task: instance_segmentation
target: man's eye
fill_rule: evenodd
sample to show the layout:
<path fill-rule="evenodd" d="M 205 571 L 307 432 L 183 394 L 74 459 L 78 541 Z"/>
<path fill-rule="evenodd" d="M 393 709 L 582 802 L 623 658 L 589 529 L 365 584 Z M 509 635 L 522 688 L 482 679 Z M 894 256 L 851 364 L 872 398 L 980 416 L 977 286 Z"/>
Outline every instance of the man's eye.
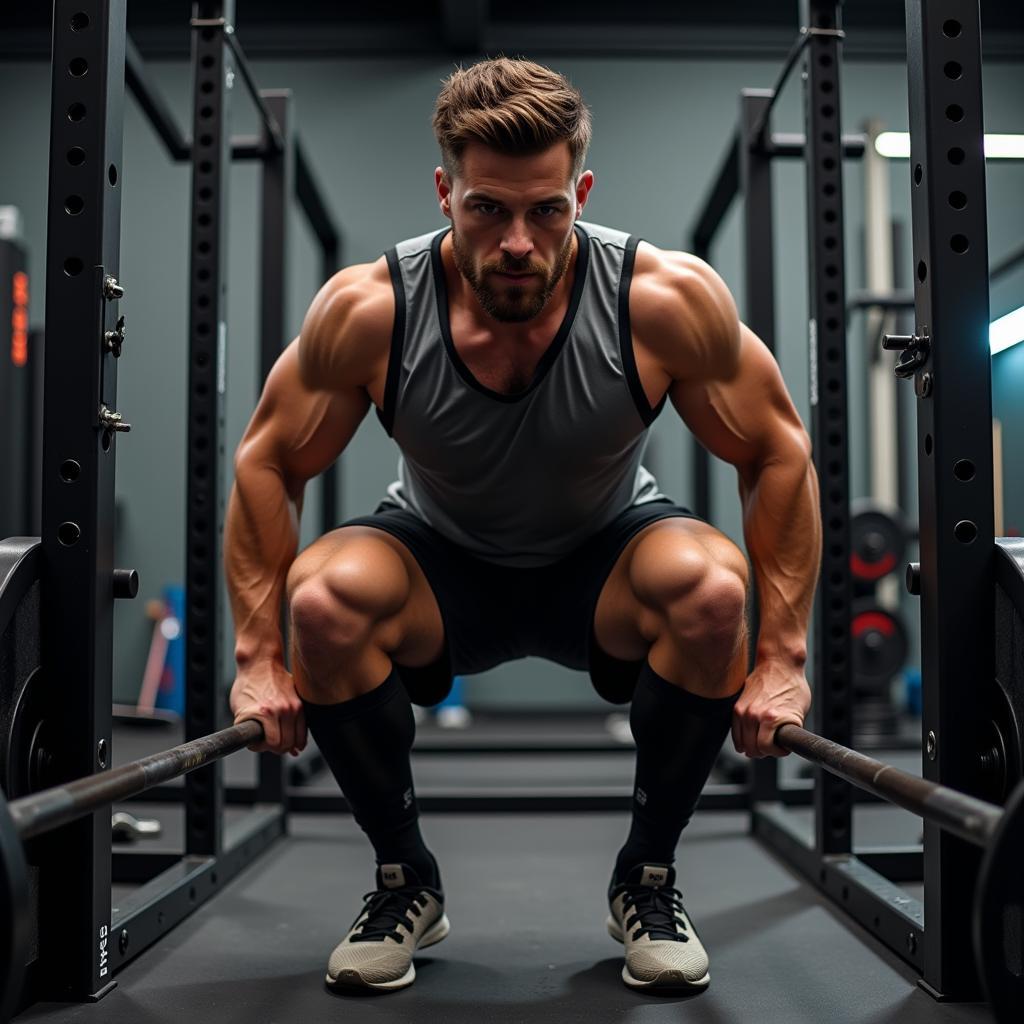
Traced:
<path fill-rule="evenodd" d="M 476 211 L 486 216 L 494 215 L 498 211 L 498 207 L 494 204 L 484 203 L 478 203 L 473 207 Z"/>
<path fill-rule="evenodd" d="M 535 208 L 535 212 L 544 217 L 550 217 L 560 213 L 560 208 L 552 205 L 546 205 Z"/>

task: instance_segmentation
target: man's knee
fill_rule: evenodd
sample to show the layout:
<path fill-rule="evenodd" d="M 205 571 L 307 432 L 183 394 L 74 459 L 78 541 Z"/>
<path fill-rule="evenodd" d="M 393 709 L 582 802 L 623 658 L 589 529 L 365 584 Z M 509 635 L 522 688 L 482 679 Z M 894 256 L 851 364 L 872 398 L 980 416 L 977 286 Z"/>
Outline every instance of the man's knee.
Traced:
<path fill-rule="evenodd" d="M 397 615 L 408 601 L 410 590 L 409 577 L 401 557 L 386 543 L 370 538 L 359 538 L 343 545 L 311 569 L 297 559 L 289 575 L 289 607 L 294 640 L 303 659 L 316 661 L 358 651 L 372 642 L 375 629 L 381 622 Z"/>
<path fill-rule="evenodd" d="M 631 572 L 635 592 L 644 604 L 655 610 L 666 628 L 681 640 L 714 646 L 734 643 L 744 631 L 748 577 L 746 563 L 738 549 L 724 538 L 720 550 L 687 537 L 673 536 L 666 534 L 643 550 L 643 544 L 637 550 Z"/>

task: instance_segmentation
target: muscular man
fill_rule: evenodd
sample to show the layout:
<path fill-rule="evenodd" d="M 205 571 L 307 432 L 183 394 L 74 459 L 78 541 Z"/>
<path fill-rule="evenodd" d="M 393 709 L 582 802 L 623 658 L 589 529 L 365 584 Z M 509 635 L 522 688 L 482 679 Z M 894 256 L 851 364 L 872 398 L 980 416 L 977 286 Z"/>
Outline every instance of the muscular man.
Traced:
<path fill-rule="evenodd" d="M 236 721 L 257 718 L 266 726 L 266 751 L 297 752 L 310 730 L 376 853 L 378 887 L 329 959 L 327 983 L 395 990 L 414 981 L 413 952 L 448 934 L 439 868 L 421 835 L 410 765 L 414 727 L 410 701 L 427 706 L 443 699 L 452 678 L 532 654 L 588 672 L 599 694 L 613 702 L 632 701 L 629 720 L 638 747 L 632 825 L 611 872 L 609 932 L 625 945 L 624 979 L 630 986 L 702 988 L 709 982 L 709 960 L 675 886 L 674 850 L 730 727 L 736 750 L 751 757 L 783 756 L 772 740 L 778 724 L 803 722 L 811 701 L 804 673 L 808 619 L 819 563 L 820 523 L 809 441 L 770 353 L 740 321 L 728 289 L 706 263 L 580 219 L 595 179 L 584 167 L 591 121 L 579 94 L 562 76 L 530 62 L 496 59 L 457 71 L 443 84 L 433 119 L 443 163 L 435 172 L 437 202 L 450 227 L 399 244 L 375 263 L 347 268 L 324 285 L 271 375 L 235 459 L 236 479 L 226 522 L 226 571 L 236 629 L 237 677 L 230 696 Z M 746 559 L 729 539 L 663 495 L 640 462 L 649 426 L 668 400 L 702 444 L 737 468 L 747 546 L 760 599 L 761 627 L 754 670 L 749 676 L 744 612 L 749 583 Z M 295 556 L 303 485 L 337 459 L 371 406 L 402 452 L 400 476 L 374 514 L 346 522 Z M 287 597 L 292 631 L 291 675 L 285 668 L 278 610 Z"/>

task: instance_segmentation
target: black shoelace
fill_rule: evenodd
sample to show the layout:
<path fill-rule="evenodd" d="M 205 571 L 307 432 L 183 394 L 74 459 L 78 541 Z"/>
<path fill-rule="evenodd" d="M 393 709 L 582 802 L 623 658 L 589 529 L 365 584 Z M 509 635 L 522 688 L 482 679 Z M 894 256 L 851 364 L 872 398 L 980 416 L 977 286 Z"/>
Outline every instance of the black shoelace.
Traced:
<path fill-rule="evenodd" d="M 427 902 L 420 887 L 405 887 L 403 888 L 378 890 L 364 895 L 366 919 L 355 934 L 351 938 L 351 942 L 382 941 L 386 938 L 392 938 L 400 943 L 404 942 L 405 935 L 397 930 L 400 923 L 411 932 L 414 926 L 410 914 L 420 917 Z"/>
<path fill-rule="evenodd" d="M 689 937 L 685 932 L 685 919 L 680 916 L 683 909 L 681 892 L 674 888 L 643 886 L 626 886 L 624 890 L 623 914 L 624 926 L 630 932 L 637 923 L 642 926 L 630 936 L 634 941 L 646 934 L 653 940 L 661 939 L 685 942 L 689 941 Z M 633 917 L 627 920 L 631 912 Z"/>

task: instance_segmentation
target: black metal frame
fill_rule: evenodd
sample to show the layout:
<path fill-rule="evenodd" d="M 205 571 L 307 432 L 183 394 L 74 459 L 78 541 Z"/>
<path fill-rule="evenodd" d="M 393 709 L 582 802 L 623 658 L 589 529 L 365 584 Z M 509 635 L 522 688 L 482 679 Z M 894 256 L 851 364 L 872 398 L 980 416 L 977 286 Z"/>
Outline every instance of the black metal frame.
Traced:
<path fill-rule="evenodd" d="M 223 502 L 223 398 L 226 385 L 225 281 L 226 189 L 231 156 L 263 159 L 268 166 L 264 203 L 266 230 L 283 232 L 286 198 L 292 191 L 292 164 L 300 164 L 293 189 L 321 244 L 325 276 L 334 271 L 341 241 L 298 144 L 289 146 L 271 112 L 279 97 L 254 95 L 264 119 L 264 139 L 230 139 L 227 77 L 244 58 L 232 34 L 234 0 L 199 0 L 193 9 L 194 145 L 182 137 L 126 35 L 125 0 L 55 0 L 53 11 L 52 82 L 46 321 L 49 335 L 43 384 L 49 407 L 62 413 L 46 417 L 42 448 L 41 633 L 44 677 L 55 698 L 47 725 L 53 745 L 55 780 L 68 781 L 107 768 L 111 761 L 113 622 L 114 439 L 125 425 L 116 409 L 117 322 L 121 153 L 126 79 L 174 160 L 193 160 L 190 312 L 187 547 L 186 732 L 190 739 L 216 731 L 221 713 L 218 685 L 222 620 L 216 599 Z M 30 857 L 39 875 L 35 956 L 27 971 L 23 1000 L 99 998 L 113 986 L 114 973 L 200 905 L 285 831 L 286 811 L 282 765 L 277 759 L 263 770 L 254 808 L 225 832 L 222 828 L 224 791 L 219 762 L 192 773 L 178 792 L 186 797 L 186 856 L 112 852 L 107 808 L 31 841 Z M 284 248 L 263 262 L 263 275 L 283 294 Z M 145 883 L 111 912 L 111 882 L 123 880 Z M 283 337 L 283 311 L 264 306 L 265 338 L 276 320 L 278 351 Z"/>
<path fill-rule="evenodd" d="M 922 586 L 922 657 L 924 701 L 922 744 L 926 779 L 991 800 L 980 761 L 987 715 L 986 686 L 994 677 L 994 587 L 990 373 L 980 37 L 977 0 L 906 0 L 912 155 L 915 285 L 913 303 L 908 295 L 858 295 L 847 308 L 844 295 L 841 183 L 841 157 L 858 153 L 839 133 L 839 34 L 810 39 L 804 61 L 810 286 L 811 429 L 822 496 L 824 559 L 815 617 L 815 713 L 820 733 L 847 746 L 851 722 L 849 637 L 849 529 L 845 451 L 846 430 L 845 323 L 847 310 L 882 304 L 893 309 L 917 305 L 917 334 L 930 337 L 930 356 L 917 370 Z M 964 935 L 970 934 L 971 878 L 976 877 L 981 854 L 966 841 L 926 823 L 924 849 L 880 849 L 867 859 L 852 844 L 851 807 L 858 797 L 848 784 L 816 768 L 815 836 L 811 844 L 772 792 L 777 783 L 777 761 L 754 765 L 752 832 L 922 975 L 921 986 L 939 998 L 980 999 L 981 987 L 972 958 L 962 956 Z M 762 212 L 746 211 L 746 265 L 770 266 L 764 208 L 769 207 L 750 168 L 770 159 L 774 146 L 758 146 L 745 113 L 692 235 L 694 252 L 706 258 L 716 231 L 737 192 Z M 834 0 L 801 0 L 801 23 L 813 29 L 839 30 L 839 9 Z M 758 333 L 768 330 L 764 290 L 757 285 L 750 302 Z M 698 510 L 708 512 L 707 459 L 694 470 Z M 925 880 L 925 902 L 913 899 L 893 883 L 914 878 Z M 1018 262 L 1013 254 L 999 266 L 1002 272 Z"/>
<path fill-rule="evenodd" d="M 292 194 L 296 200 L 320 246 L 320 279 L 325 282 L 339 267 L 342 256 L 342 236 L 307 158 L 301 139 L 295 131 L 285 133 L 275 112 L 274 91 L 258 91 L 233 30 L 224 34 L 233 57 L 247 71 L 242 77 L 260 114 L 265 131 L 259 136 L 232 136 L 230 148 L 232 160 L 260 160 L 266 167 L 283 161 L 289 165 L 284 187 L 284 198 Z M 126 84 L 152 125 L 172 161 L 183 162 L 192 159 L 193 140 L 184 135 L 165 101 L 152 82 L 144 62 L 131 40 L 127 39 L 126 62 Z M 338 524 L 338 465 L 332 465 L 321 475 L 320 532 L 332 529 Z M 266 304 L 273 301 L 264 290 L 261 300 L 261 346 L 269 336 L 267 318 L 272 315 Z M 274 287 L 281 303 L 286 293 L 284 277 L 274 277 L 282 283 Z M 269 189 L 265 181 L 263 204 L 264 217 L 269 215 Z M 271 272 L 265 261 L 274 257 L 264 249 L 261 258 L 262 274 Z M 277 352 L 284 339 L 284 319 L 281 314 Z M 282 146 L 289 151 L 282 156 Z M 266 376 L 261 374 L 260 385 Z"/>

